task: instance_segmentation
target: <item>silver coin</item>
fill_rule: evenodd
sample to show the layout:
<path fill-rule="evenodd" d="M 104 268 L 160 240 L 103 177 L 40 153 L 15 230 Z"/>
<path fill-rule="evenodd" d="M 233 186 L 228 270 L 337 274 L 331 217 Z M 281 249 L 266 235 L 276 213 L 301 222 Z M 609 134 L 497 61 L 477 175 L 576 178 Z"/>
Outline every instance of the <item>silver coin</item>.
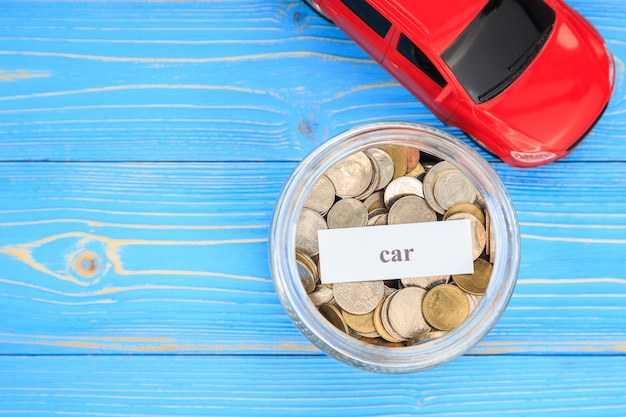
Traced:
<path fill-rule="evenodd" d="M 436 178 L 433 184 L 433 195 L 438 204 L 446 211 L 455 204 L 460 203 L 473 203 L 476 198 L 476 189 L 469 179 L 460 171 L 456 169 L 449 169 L 441 172 Z"/>
<path fill-rule="evenodd" d="M 387 315 L 391 328 L 405 340 L 413 338 L 418 334 L 427 332 L 433 329 L 426 323 L 422 312 L 422 302 L 427 291 L 417 287 L 407 287 L 396 292 L 389 303 Z"/>
<path fill-rule="evenodd" d="M 325 174 L 333 184 L 335 189 L 336 195 L 342 198 L 354 197 L 364 192 L 370 184 L 372 179 L 373 171 L 371 159 L 363 152 L 358 152 L 347 157 L 340 161 L 328 170 Z"/>
<path fill-rule="evenodd" d="M 370 219 L 377 216 L 388 213 L 388 210 L 385 208 L 380 207 L 369 212 L 368 213 L 368 219 Z"/>
<path fill-rule="evenodd" d="M 382 225 L 387 225 L 388 223 L 388 214 L 381 214 L 383 215 L 379 216 L 373 225 L 375 226 Z"/>
<path fill-rule="evenodd" d="M 392 159 L 390 155 L 386 152 L 381 149 L 375 148 L 371 148 L 365 151 L 366 153 L 372 160 L 377 167 L 379 173 L 379 177 L 375 187 L 375 191 L 380 190 L 384 188 L 389 184 L 393 177 L 394 173 L 394 164 Z"/>
<path fill-rule="evenodd" d="M 489 261 L 492 265 L 495 261 L 496 254 L 495 239 L 494 230 L 493 226 L 491 222 L 491 218 L 488 211 L 485 211 L 486 223 L 486 248 L 488 244 L 489 251 L 488 249 Z"/>
<path fill-rule="evenodd" d="M 471 229 L 472 245 L 472 252 L 474 261 L 481 255 L 485 248 L 486 240 L 486 230 L 485 228 L 478 218 L 471 214 L 460 212 L 452 215 L 448 217 L 446 221 L 452 220 L 465 219 L 470 220 Z"/>
<path fill-rule="evenodd" d="M 402 335 L 398 334 L 392 326 L 389 320 L 389 305 L 391 301 L 395 295 L 399 291 L 395 291 L 386 297 L 381 308 L 381 321 L 382 325 L 389 335 L 394 339 L 398 341 L 402 341 L 406 340 Z"/>
<path fill-rule="evenodd" d="M 448 283 L 450 279 L 450 275 L 442 275 L 440 276 L 414 277 L 415 278 L 402 278 L 401 282 L 404 287 L 418 287 L 423 289 L 428 290 L 438 285 Z"/>
<path fill-rule="evenodd" d="M 326 222 L 322 216 L 314 210 L 308 209 L 302 209 L 297 223 L 295 240 L 296 250 L 300 251 L 311 257 L 313 257 L 319 253 L 318 234 L 318 230 L 323 230 L 328 228 Z"/>
<path fill-rule="evenodd" d="M 384 285 L 383 281 L 370 281 L 366 282 L 355 282 L 333 283 L 333 291 L 335 300 L 341 308 L 352 314 L 363 314 L 368 313 L 374 310 L 383 297 L 384 291 Z"/>
<path fill-rule="evenodd" d="M 389 209 L 388 220 L 388 224 L 402 224 L 428 222 L 432 222 L 437 220 L 437 215 L 423 198 L 414 195 L 410 195 L 401 198 Z"/>
<path fill-rule="evenodd" d="M 362 332 L 357 332 L 359 336 L 370 338 L 376 338 L 381 336 L 375 331 L 366 333 Z"/>
<path fill-rule="evenodd" d="M 367 225 L 368 218 L 368 214 L 367 210 L 362 202 L 353 198 L 346 198 L 336 202 L 329 211 L 327 215 L 327 220 L 328 228 L 333 229 L 355 227 L 363 227 Z"/>
<path fill-rule="evenodd" d="M 429 169 L 424 177 L 423 181 L 423 185 L 424 197 L 428 204 L 439 214 L 442 214 L 446 211 L 436 202 L 433 192 L 433 186 L 435 179 L 440 172 L 446 169 L 456 169 L 452 164 L 446 161 L 441 161 L 433 166 Z"/>
<path fill-rule="evenodd" d="M 298 260 L 296 260 L 297 268 L 302 284 L 305 290 L 308 294 L 312 293 L 316 288 L 316 279 L 306 265 Z"/>
<path fill-rule="evenodd" d="M 467 293 L 465 293 L 469 303 L 469 313 L 471 314 L 475 309 L 478 305 L 482 299 L 482 296 L 475 295 Z"/>
<path fill-rule="evenodd" d="M 376 191 L 363 200 L 363 204 L 365 205 L 368 212 L 381 208 L 385 208 L 384 201 L 384 190 L 380 190 Z"/>
<path fill-rule="evenodd" d="M 353 197 L 359 200 L 364 200 L 375 192 L 375 188 L 377 183 L 380 176 L 380 173 L 375 163 L 372 161 L 372 176 L 371 181 L 369 185 L 363 192 L 358 195 Z"/>
<path fill-rule="evenodd" d="M 422 343 L 428 340 L 439 338 L 444 336 L 449 332 L 447 331 L 434 330 L 426 333 L 421 333 L 417 335 L 406 343 L 407 346 L 411 346 L 417 344 Z"/>
<path fill-rule="evenodd" d="M 333 290 L 325 285 L 318 285 L 313 293 L 308 294 L 310 299 L 315 306 L 318 307 L 323 304 L 335 304 Z"/>
<path fill-rule="evenodd" d="M 397 200 L 408 195 L 415 195 L 424 198 L 423 183 L 415 177 L 402 176 L 391 181 L 385 190 L 384 195 L 384 201 L 387 208 L 391 208 Z"/>
<path fill-rule="evenodd" d="M 311 209 L 323 215 L 328 211 L 333 204 L 335 199 L 335 190 L 333 184 L 326 176 L 321 176 L 313 187 L 303 205 L 304 208 Z"/>
<path fill-rule="evenodd" d="M 367 226 L 375 226 L 377 221 L 384 215 L 386 215 L 386 212 L 385 214 L 381 214 L 368 218 Z"/>

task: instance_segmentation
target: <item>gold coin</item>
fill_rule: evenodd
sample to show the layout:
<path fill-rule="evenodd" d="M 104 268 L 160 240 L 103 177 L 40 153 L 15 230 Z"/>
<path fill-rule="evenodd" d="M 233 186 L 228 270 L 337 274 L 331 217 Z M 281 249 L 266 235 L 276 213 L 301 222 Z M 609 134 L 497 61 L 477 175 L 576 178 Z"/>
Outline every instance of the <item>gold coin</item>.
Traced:
<path fill-rule="evenodd" d="M 405 345 L 402 343 L 397 343 L 389 342 L 379 337 L 373 338 L 367 337 L 363 337 L 363 336 L 358 339 L 359 340 L 365 343 L 378 346 L 391 347 L 402 347 Z"/>
<path fill-rule="evenodd" d="M 380 337 L 388 342 L 395 343 L 401 343 L 402 341 L 391 336 L 387 331 L 384 326 L 382 322 L 381 314 L 383 305 L 387 297 L 386 297 L 381 300 L 377 306 L 374 311 L 373 317 L 375 329 L 378 333 Z"/>
<path fill-rule="evenodd" d="M 374 324 L 373 315 L 374 317 L 374 310 L 368 313 L 362 314 L 353 314 L 346 311 L 344 309 L 341 313 L 347 325 L 352 329 L 359 333 L 371 333 L 376 331 Z"/>
<path fill-rule="evenodd" d="M 485 215 L 483 211 L 479 207 L 472 203 L 462 202 L 453 205 L 446 211 L 443 217 L 443 220 L 447 220 L 451 216 L 455 214 L 462 213 L 466 213 L 470 214 L 474 216 L 484 225 L 486 224 Z"/>
<path fill-rule="evenodd" d="M 385 146 L 380 148 L 389 154 L 393 162 L 394 166 L 394 170 L 393 179 L 395 179 L 406 174 L 407 170 L 407 160 L 405 155 L 402 151 L 398 146 Z"/>
<path fill-rule="evenodd" d="M 487 261 L 481 258 L 479 258 L 474 261 L 474 274 L 463 274 L 453 275 L 453 279 L 455 284 L 464 291 L 470 294 L 479 295 L 484 294 L 489 283 L 492 271 L 492 265 Z"/>
<path fill-rule="evenodd" d="M 420 158 L 420 154 L 419 149 L 414 147 L 408 146 L 398 146 L 400 150 L 404 153 L 407 162 L 407 166 L 405 174 L 407 174 L 415 169 L 419 162 Z"/>
<path fill-rule="evenodd" d="M 423 165 L 419 163 L 418 163 L 414 169 L 405 175 L 416 178 L 425 173 L 426 171 Z"/>
<path fill-rule="evenodd" d="M 428 292 L 424 298 L 422 306 L 422 312 L 426 321 L 434 328 L 441 330 L 452 330 L 464 321 L 469 314 L 469 303 L 465 294 L 462 290 L 455 286 L 448 284 L 442 284 L 435 287 Z"/>
<path fill-rule="evenodd" d="M 323 316 L 332 324 L 341 331 L 347 334 L 350 334 L 350 330 L 343 317 L 339 309 L 331 304 L 322 304 L 318 309 Z"/>

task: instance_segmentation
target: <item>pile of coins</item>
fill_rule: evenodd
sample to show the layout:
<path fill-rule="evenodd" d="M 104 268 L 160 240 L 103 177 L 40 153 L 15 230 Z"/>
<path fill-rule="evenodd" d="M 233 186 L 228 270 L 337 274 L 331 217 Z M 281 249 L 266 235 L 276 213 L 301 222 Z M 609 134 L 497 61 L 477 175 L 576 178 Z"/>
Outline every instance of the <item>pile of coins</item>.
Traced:
<path fill-rule="evenodd" d="M 357 152 L 344 158 L 328 170 L 314 185 L 301 210 L 296 231 L 296 262 L 301 281 L 312 302 L 329 322 L 342 331 L 366 343 L 388 346 L 407 346 L 442 336 L 462 323 L 478 305 L 489 283 L 495 253 L 489 216 L 482 198 L 470 180 L 450 162 L 420 151 L 415 147 L 390 145 Z M 359 227 L 453 220 L 466 219 L 470 221 L 474 264 L 474 274 L 407 278 L 394 280 L 321 284 L 317 231 L 323 229 Z"/>

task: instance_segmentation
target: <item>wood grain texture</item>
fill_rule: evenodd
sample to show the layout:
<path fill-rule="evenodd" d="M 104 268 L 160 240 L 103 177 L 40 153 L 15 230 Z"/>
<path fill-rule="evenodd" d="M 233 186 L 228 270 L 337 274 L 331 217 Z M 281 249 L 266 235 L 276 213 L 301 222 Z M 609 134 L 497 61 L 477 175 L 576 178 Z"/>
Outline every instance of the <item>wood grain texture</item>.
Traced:
<path fill-rule="evenodd" d="M 275 294 L 268 268 L 267 249 L 268 229 L 276 199 L 295 163 L 138 163 L 134 164 L 86 163 L 4 163 L 0 170 L 0 279 L 1 353 L 124 352 L 150 352 L 298 354 L 316 349 L 290 324 Z M 516 206 L 522 234 L 522 261 L 517 288 L 504 317 L 473 352 L 486 354 L 509 352 L 537 354 L 572 353 L 617 353 L 626 351 L 626 270 L 622 267 L 626 249 L 626 165 L 611 163 L 566 163 L 530 170 L 512 171 L 501 164 L 495 164 Z"/>
<path fill-rule="evenodd" d="M 338 363 L 326 357 L 307 357 L 235 358 L 150 356 L 138 357 L 34 357 L 0 358 L 0 415 L 52 416 L 57 415 L 154 417 L 159 416 L 312 416 L 468 416 L 581 416 L 600 415 L 605 417 L 622 416 L 626 413 L 626 362 L 623 357 L 592 357 L 584 361 L 570 357 L 464 357 L 434 370 L 414 375 L 391 375 L 368 374 Z"/>
<path fill-rule="evenodd" d="M 259 0 L 241 0 L 225 2 L 184 3 L 98 2 L 90 3 L 3 2 L 0 8 L 0 136 L 0 154 L 3 160 L 148 161 L 298 160 L 332 136 L 352 126 L 371 121 L 397 119 L 430 123 L 469 140 L 456 129 L 445 127 L 338 29 L 314 14 L 301 0 L 264 2 Z M 612 104 L 594 132 L 566 161 L 608 160 L 626 161 L 626 149 L 621 128 L 625 105 L 624 69 L 626 37 L 622 22 L 626 19 L 626 4 L 618 0 L 591 2 L 571 1 L 600 30 L 616 57 L 618 80 Z"/>
<path fill-rule="evenodd" d="M 237 415 L 294 416 L 475 415 L 626 416 L 626 162 L 625 121 L 626 3 L 620 0 L 569 0 L 605 37 L 617 60 L 616 88 L 608 111 L 592 133 L 567 159 L 533 170 L 512 169 L 481 151 L 505 183 L 518 214 L 522 239 L 522 256 L 518 283 L 508 308 L 494 329 L 468 354 L 436 369 L 413 375 L 376 375 L 350 368 L 322 354 L 292 324 L 278 301 L 268 268 L 267 241 L 273 206 L 288 176 L 303 157 L 335 134 L 364 122 L 399 119 L 430 124 L 455 134 L 476 148 L 460 131 L 443 125 L 337 28 L 317 16 L 300 0 L 233 0 L 225 1 L 0 1 L 0 416 L 139 416 Z"/>

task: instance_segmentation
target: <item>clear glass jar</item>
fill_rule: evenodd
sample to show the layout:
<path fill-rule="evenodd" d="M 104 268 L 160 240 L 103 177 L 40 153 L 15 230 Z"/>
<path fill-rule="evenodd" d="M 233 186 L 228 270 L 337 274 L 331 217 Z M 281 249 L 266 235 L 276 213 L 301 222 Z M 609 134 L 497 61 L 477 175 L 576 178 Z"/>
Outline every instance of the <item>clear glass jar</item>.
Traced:
<path fill-rule="evenodd" d="M 287 181 L 277 201 L 269 233 L 269 259 L 271 272 L 277 293 L 288 315 L 303 334 L 322 351 L 347 364 L 373 372 L 396 373 L 416 372 L 441 365 L 467 352 L 489 332 L 503 313 L 513 292 L 519 268 L 520 250 L 519 228 L 513 206 L 504 185 L 489 164 L 474 150 L 457 138 L 440 130 L 422 124 L 402 122 L 380 122 L 358 126 L 336 136 L 308 155 L 297 167 Z M 404 145 L 416 147 L 421 151 L 450 162 L 470 179 L 484 199 L 485 208 L 491 219 L 493 244 L 496 250 L 490 282 L 481 302 L 464 322 L 444 336 L 406 347 L 388 347 L 364 343 L 338 330 L 318 312 L 302 285 L 295 260 L 295 237 L 297 222 L 303 205 L 312 187 L 326 171 L 346 156 L 365 149 L 387 145 Z"/>

